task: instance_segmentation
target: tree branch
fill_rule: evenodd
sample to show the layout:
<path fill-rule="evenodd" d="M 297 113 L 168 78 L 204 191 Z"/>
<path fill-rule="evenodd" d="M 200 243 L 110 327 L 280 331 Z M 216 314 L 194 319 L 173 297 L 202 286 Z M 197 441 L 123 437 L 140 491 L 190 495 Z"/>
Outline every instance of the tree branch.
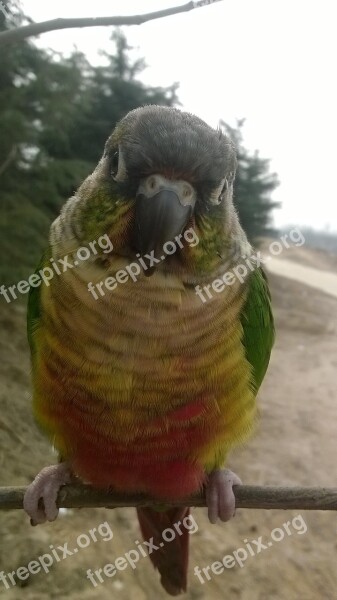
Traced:
<path fill-rule="evenodd" d="M 0 47 L 4 45 L 21 41 L 26 38 L 38 35 L 42 33 L 63 29 L 104 26 L 119 26 L 140 25 L 151 20 L 162 18 L 189 11 L 222 0 L 195 0 L 183 5 L 141 15 L 104 17 L 92 18 L 72 18 L 68 19 L 60 18 L 39 23 L 34 23 L 21 27 L 0 33 Z"/>
<path fill-rule="evenodd" d="M 0 176 L 3 174 L 15 158 L 17 153 L 17 146 L 15 145 L 13 145 L 7 157 L 0 167 Z"/>
<path fill-rule="evenodd" d="M 264 509 L 330 510 L 337 510 L 337 488 L 299 487 L 265 487 L 240 485 L 233 488 L 235 495 L 237 508 Z M 109 508 L 145 506 L 157 506 L 151 497 L 139 494 L 128 495 L 121 493 L 98 490 L 88 485 L 77 484 L 63 486 L 58 495 L 58 506 L 68 508 L 88 507 L 92 508 L 105 507 Z M 2 487 L 0 491 L 0 510 L 23 509 L 23 498 L 26 487 Z M 169 506 L 187 506 L 202 507 L 206 506 L 205 495 L 199 494 L 184 501 L 164 502 Z"/>

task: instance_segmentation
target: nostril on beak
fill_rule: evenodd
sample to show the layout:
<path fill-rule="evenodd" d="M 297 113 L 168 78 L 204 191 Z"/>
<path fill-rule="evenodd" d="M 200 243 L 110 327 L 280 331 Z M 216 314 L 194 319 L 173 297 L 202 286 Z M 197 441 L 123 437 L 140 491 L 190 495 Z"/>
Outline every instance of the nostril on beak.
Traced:
<path fill-rule="evenodd" d="M 155 176 L 150 176 L 150 177 L 147 182 L 148 187 L 150 191 L 150 192 L 154 192 L 156 190 L 157 186 L 157 184 Z"/>

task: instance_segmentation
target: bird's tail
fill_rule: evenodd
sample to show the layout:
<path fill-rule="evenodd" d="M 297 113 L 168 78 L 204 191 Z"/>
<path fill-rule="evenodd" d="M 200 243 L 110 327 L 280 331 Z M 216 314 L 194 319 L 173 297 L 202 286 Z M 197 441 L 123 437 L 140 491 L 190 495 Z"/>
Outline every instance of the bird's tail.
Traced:
<path fill-rule="evenodd" d="M 155 568 L 159 570 L 161 577 L 161 583 L 164 588 L 170 595 L 174 596 L 186 591 L 187 583 L 188 552 L 189 542 L 189 527 L 185 526 L 190 514 L 190 509 L 186 507 L 175 507 L 164 511 L 160 511 L 145 507 L 138 507 L 137 513 L 144 540 L 152 542 L 151 547 L 149 543 L 149 552 L 150 558 Z"/>

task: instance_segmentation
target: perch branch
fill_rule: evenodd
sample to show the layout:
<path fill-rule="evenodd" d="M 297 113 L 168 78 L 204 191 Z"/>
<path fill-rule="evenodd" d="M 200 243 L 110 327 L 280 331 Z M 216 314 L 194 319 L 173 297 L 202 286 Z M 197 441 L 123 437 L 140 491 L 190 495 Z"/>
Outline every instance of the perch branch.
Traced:
<path fill-rule="evenodd" d="M 140 15 L 124 16 L 99 17 L 95 18 L 59 18 L 39 23 L 33 23 L 17 28 L 8 30 L 0 34 L 0 46 L 21 41 L 26 38 L 50 31 L 72 28 L 78 28 L 104 26 L 119 26 L 140 25 L 151 20 L 162 18 L 189 11 L 222 0 L 198 0 L 191 1 L 186 4 Z"/>
<path fill-rule="evenodd" d="M 337 488 L 299 487 L 266 487 L 241 485 L 243 486 L 234 486 L 237 508 L 264 509 L 330 510 L 337 510 Z M 151 497 L 139 494 L 128 495 L 111 491 L 98 490 L 88 485 L 76 484 L 63 486 L 58 494 L 58 506 L 68 508 L 101 507 L 114 508 L 118 507 L 157 506 Z M 1 487 L 0 492 L 0 510 L 23 509 L 23 498 L 26 487 Z M 185 506 L 202 507 L 206 506 L 205 495 L 199 494 L 182 501 L 164 502 L 169 506 Z"/>

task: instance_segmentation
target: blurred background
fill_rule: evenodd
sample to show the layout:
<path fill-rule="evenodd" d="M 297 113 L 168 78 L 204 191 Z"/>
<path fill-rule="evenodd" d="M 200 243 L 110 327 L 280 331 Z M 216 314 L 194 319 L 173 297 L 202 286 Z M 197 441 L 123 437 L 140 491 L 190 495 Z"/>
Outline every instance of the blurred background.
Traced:
<path fill-rule="evenodd" d="M 32 273 L 47 242 L 49 227 L 64 202 L 96 165 L 116 121 L 134 107 L 151 103 L 176 106 L 194 113 L 214 127 L 223 127 L 236 143 L 239 162 L 234 201 L 249 239 L 269 257 L 281 238 L 296 228 L 304 243 L 291 242 L 267 263 L 276 321 L 277 339 L 269 370 L 260 394 L 260 422 L 254 439 L 233 454 L 230 465 L 247 484 L 337 486 L 336 456 L 337 280 L 337 204 L 335 178 L 337 126 L 335 72 L 336 42 L 334 1 L 224 0 L 215 4 L 137 26 L 116 28 L 102 27 L 56 31 L 0 48 L 0 285 L 12 286 Z M 193 511 L 199 528 L 192 537 L 188 599 L 303 600 L 337 597 L 335 554 L 337 547 L 337 516 L 333 513 L 302 511 L 308 529 L 303 535 L 295 532 L 265 551 L 202 584 L 193 573 L 194 565 L 206 566 L 244 545 L 243 540 L 270 538 L 270 531 L 298 515 L 299 511 L 238 510 L 234 521 L 226 525 L 210 526 L 203 509 Z M 86 577 L 87 568 L 97 569 L 133 548 L 140 535 L 133 509 L 84 509 L 64 512 L 55 523 L 32 529 L 22 511 L 0 512 L 0 571 L 10 572 L 67 541 L 74 544 L 77 536 L 107 520 L 115 534 L 110 542 L 97 541 L 74 556 L 53 565 L 49 573 L 39 573 L 8 587 L 0 580 L 0 593 L 11 600 L 122 598 L 151 599 L 164 594 L 149 560 L 144 559 L 135 571 L 128 569 L 95 588 Z M 30 368 L 25 329 L 26 295 L 9 302 L 1 294 L 0 385 L 0 486 L 28 484 L 40 468 L 56 459 L 31 417 Z M 0 5 L 0 32 L 25 24 L 63 17 L 90 17 L 140 14 L 183 4 L 177 0 L 96 0 L 95 4 L 4 0 Z"/>

